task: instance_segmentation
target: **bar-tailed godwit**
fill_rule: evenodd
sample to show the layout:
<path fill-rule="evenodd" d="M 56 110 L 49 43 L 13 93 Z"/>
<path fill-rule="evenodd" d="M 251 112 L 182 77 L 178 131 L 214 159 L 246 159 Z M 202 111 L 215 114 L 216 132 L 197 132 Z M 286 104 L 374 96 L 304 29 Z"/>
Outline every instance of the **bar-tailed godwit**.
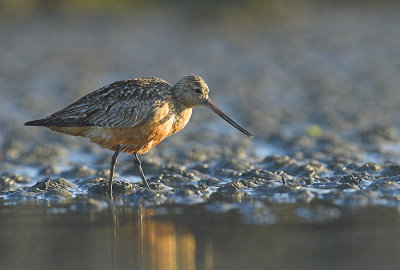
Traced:
<path fill-rule="evenodd" d="M 183 129 L 188 122 L 192 113 L 192 108 L 203 105 L 212 110 L 229 123 L 251 138 L 253 135 L 240 126 L 215 106 L 208 96 L 209 88 L 202 78 L 191 74 L 179 80 L 174 86 L 170 86 L 166 81 L 153 77 L 140 78 L 114 82 L 87 95 L 63 109 L 52 114 L 46 118 L 25 123 L 26 126 L 46 126 L 52 130 L 70 135 L 84 137 L 104 148 L 109 149 L 115 152 L 111 160 L 111 167 L 109 179 L 109 192 L 112 193 L 112 183 L 116 160 L 120 151 L 134 155 L 134 162 L 139 172 L 144 185 L 150 188 L 144 175 L 138 155 L 145 153 L 158 144 L 165 138 Z"/>

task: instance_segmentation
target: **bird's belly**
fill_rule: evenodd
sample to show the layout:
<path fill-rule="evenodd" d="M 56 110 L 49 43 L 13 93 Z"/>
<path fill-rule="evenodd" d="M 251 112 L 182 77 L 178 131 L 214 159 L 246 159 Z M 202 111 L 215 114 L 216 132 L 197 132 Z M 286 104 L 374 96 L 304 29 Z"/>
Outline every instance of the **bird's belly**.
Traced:
<path fill-rule="evenodd" d="M 152 126 L 150 125 L 143 125 L 135 127 L 125 128 L 114 128 L 116 127 L 108 128 L 94 127 L 89 133 L 87 137 L 93 142 L 94 142 L 105 148 L 116 150 L 120 144 L 122 147 L 121 151 L 128 153 L 136 153 L 140 154 L 145 153 L 158 144 L 167 136 L 172 125 L 172 119 L 160 124 Z"/>
<path fill-rule="evenodd" d="M 140 154 L 145 153 L 158 144 L 166 137 L 168 136 L 173 124 L 173 120 L 172 118 L 156 125 L 152 125 L 149 123 L 134 127 L 121 128 L 113 127 L 99 127 L 95 126 L 87 127 L 50 127 L 51 130 L 75 136 L 79 136 L 87 138 L 92 142 L 97 144 L 106 149 L 115 150 L 121 145 L 122 147 L 121 151 L 128 153 L 136 153 Z"/>

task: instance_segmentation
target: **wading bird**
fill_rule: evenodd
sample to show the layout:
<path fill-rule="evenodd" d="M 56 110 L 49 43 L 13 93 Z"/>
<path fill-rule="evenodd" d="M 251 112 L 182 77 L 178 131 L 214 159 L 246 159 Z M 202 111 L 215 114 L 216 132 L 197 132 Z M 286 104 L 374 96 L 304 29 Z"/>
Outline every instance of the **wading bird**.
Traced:
<path fill-rule="evenodd" d="M 192 113 L 192 108 L 203 105 L 210 109 L 249 137 L 254 136 L 240 126 L 215 106 L 208 96 L 209 88 L 202 78 L 191 74 L 181 79 L 172 87 L 164 80 L 153 77 L 140 78 L 114 82 L 87 95 L 63 109 L 54 113 L 46 118 L 25 123 L 26 126 L 44 126 L 54 131 L 76 136 L 84 137 L 104 148 L 115 151 L 112 157 L 109 181 L 109 191 L 112 195 L 112 183 L 116 160 L 119 153 L 123 152 L 134 155 L 134 162 L 139 172 L 144 185 L 150 188 L 144 175 L 138 155 L 145 153 L 158 144 L 165 138 L 183 129 L 188 122 Z"/>

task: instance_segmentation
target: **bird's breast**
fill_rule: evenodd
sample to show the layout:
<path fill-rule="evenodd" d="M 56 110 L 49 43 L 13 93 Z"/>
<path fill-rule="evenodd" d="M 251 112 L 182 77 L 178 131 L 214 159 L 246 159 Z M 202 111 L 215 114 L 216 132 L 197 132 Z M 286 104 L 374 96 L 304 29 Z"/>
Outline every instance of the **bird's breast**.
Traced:
<path fill-rule="evenodd" d="M 168 135 L 169 136 L 183 129 L 186 125 L 190 119 L 192 112 L 192 110 L 193 109 L 189 108 L 179 112 L 174 115 L 174 119 L 172 127 Z"/>

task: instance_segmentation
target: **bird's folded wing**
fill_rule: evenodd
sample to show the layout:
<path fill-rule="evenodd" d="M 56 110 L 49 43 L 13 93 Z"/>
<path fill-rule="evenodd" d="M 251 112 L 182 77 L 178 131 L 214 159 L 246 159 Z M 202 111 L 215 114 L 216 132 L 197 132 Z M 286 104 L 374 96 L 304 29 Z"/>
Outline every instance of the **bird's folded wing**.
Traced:
<path fill-rule="evenodd" d="M 95 91 L 63 109 L 41 120 L 41 125 L 48 126 L 62 126 L 66 127 L 77 126 L 119 127 L 120 128 L 137 126 L 141 124 L 165 101 L 164 94 L 171 87 L 164 81 L 160 80 L 147 85 L 140 84 L 135 80 L 118 81 Z"/>

